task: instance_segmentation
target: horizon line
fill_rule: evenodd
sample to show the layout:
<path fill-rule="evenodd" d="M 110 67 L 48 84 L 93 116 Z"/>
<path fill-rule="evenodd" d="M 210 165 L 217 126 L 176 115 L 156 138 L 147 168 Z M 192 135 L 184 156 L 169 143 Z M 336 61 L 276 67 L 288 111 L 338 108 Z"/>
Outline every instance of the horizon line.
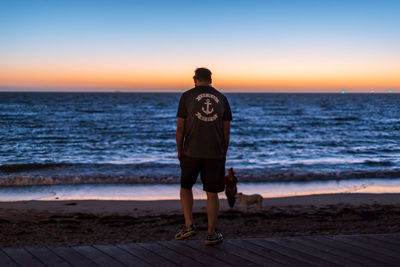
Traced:
<path fill-rule="evenodd" d="M 343 94 L 400 94 L 400 89 L 391 89 L 363 90 L 357 89 L 359 90 L 344 90 L 340 89 L 336 90 L 286 90 L 282 91 L 274 90 L 232 90 L 216 89 L 219 91 L 226 93 L 258 93 L 281 94 Z M 191 89 L 191 88 L 179 90 L 155 90 L 143 89 L 123 90 L 117 89 L 89 90 L 74 90 L 69 89 L 54 90 L 38 89 L 28 90 L 24 89 L 12 90 L 3 90 L 0 86 L 0 93 L 182 93 L 186 91 Z"/>

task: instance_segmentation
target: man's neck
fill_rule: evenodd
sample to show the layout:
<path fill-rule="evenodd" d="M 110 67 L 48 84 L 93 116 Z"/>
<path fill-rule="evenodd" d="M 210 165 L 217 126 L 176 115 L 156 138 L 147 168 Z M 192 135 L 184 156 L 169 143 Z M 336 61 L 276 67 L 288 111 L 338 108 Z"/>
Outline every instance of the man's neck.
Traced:
<path fill-rule="evenodd" d="M 197 81 L 196 86 L 209 86 L 210 88 L 211 84 L 212 83 L 206 82 L 198 82 Z"/>

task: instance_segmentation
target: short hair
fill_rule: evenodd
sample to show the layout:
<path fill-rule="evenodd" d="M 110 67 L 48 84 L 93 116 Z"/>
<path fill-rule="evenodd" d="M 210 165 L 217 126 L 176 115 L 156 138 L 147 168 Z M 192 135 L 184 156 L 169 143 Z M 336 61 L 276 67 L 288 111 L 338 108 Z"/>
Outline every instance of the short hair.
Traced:
<path fill-rule="evenodd" d="M 211 76 L 212 74 L 210 70 L 206 68 L 197 68 L 195 71 L 195 75 L 194 77 L 195 79 L 204 81 L 211 82 Z"/>

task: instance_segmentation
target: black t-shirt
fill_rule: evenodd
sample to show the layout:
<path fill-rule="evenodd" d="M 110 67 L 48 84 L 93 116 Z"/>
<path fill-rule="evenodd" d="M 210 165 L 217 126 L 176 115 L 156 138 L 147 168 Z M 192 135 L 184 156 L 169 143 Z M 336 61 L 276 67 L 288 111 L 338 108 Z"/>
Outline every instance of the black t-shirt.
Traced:
<path fill-rule="evenodd" d="M 224 121 L 232 121 L 232 115 L 229 103 L 226 97 L 214 88 L 209 86 L 198 86 L 183 93 L 180 99 L 177 115 L 179 117 L 185 119 L 184 128 L 184 137 L 183 154 L 190 157 L 199 158 L 222 158 L 225 152 Z"/>

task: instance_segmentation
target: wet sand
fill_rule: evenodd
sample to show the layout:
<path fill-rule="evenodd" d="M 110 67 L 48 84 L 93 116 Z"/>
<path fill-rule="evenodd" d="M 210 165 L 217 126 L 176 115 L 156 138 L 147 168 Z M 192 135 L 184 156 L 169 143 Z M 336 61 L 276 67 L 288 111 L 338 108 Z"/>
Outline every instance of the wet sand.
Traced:
<path fill-rule="evenodd" d="M 78 200 L 80 201 L 36 201 L 0 202 L 0 246 L 66 245 L 123 243 L 132 242 L 149 242 L 163 240 L 171 240 L 178 229 L 184 223 L 179 200 L 141 201 Z M 237 203 L 233 211 L 228 211 L 227 201 L 222 198 L 217 228 L 223 233 L 225 238 L 239 238 L 342 234 L 363 234 L 400 233 L 400 194 L 328 194 L 324 195 L 298 196 L 294 197 L 264 199 L 262 212 L 257 212 L 255 206 L 250 207 L 247 214 L 243 214 L 241 204 Z M 205 211 L 205 200 L 195 200 L 194 209 L 194 219 L 199 229 L 199 234 L 193 239 L 205 239 L 207 224 L 207 217 Z"/>

